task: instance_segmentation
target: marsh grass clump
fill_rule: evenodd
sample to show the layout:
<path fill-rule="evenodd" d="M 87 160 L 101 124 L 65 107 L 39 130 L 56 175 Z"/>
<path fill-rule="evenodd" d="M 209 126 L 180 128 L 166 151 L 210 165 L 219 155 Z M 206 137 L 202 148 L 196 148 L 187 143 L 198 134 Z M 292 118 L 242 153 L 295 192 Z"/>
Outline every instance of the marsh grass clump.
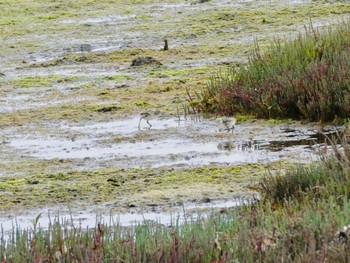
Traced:
<path fill-rule="evenodd" d="M 350 70 L 350 21 L 342 23 L 323 32 L 319 32 L 311 25 L 305 28 L 305 34 L 300 33 L 294 41 L 275 39 L 263 54 L 258 44 L 255 45 L 255 49 L 249 60 L 248 64 L 236 67 L 232 66 L 226 71 L 220 71 L 211 77 L 200 97 L 202 104 L 206 110 L 226 115 L 230 115 L 239 113 L 252 115 L 263 118 L 282 118 L 305 119 L 316 121 L 331 121 L 336 117 L 344 119 L 350 115 L 350 88 Z"/>
<path fill-rule="evenodd" d="M 205 262 L 209 263 L 218 262 L 346 262 L 350 256 L 350 252 L 344 242 L 338 238 L 337 232 L 342 225 L 348 221 L 349 202 L 344 197 L 342 205 L 335 205 L 337 201 L 332 195 L 329 198 L 306 204 L 291 200 L 282 207 L 276 208 L 268 203 L 259 203 L 244 205 L 227 213 L 213 214 L 207 218 L 190 219 L 180 224 L 176 218 L 171 226 L 167 227 L 157 223 L 147 222 L 132 227 L 122 227 L 117 223 L 101 224 L 97 223 L 95 228 L 88 229 L 74 226 L 68 221 L 57 219 L 52 220 L 47 230 L 36 226 L 25 230 L 17 228 L 7 236 L 2 232 L 0 240 L 0 262 L 179 262 Z"/>
<path fill-rule="evenodd" d="M 267 176 L 259 181 L 259 190 L 262 194 L 263 200 L 271 203 L 280 205 L 291 200 L 296 200 L 300 202 L 325 198 L 329 196 L 334 196 L 341 199 L 341 198 L 350 196 L 350 148 L 345 137 L 338 133 L 333 138 L 327 137 L 329 145 L 325 147 L 326 151 L 331 151 L 331 157 L 322 156 L 320 161 L 306 166 L 301 164 L 295 169 L 287 171 L 285 175 L 280 174 Z"/>
<path fill-rule="evenodd" d="M 303 200 L 306 195 L 315 197 L 319 194 L 321 190 L 325 185 L 327 176 L 321 166 L 313 165 L 309 167 L 300 166 L 295 169 L 291 171 L 287 171 L 285 175 L 280 174 L 276 175 L 269 175 L 262 179 L 259 183 L 259 189 L 264 196 L 269 201 L 274 204 L 281 204 L 291 199 L 299 200 Z"/>

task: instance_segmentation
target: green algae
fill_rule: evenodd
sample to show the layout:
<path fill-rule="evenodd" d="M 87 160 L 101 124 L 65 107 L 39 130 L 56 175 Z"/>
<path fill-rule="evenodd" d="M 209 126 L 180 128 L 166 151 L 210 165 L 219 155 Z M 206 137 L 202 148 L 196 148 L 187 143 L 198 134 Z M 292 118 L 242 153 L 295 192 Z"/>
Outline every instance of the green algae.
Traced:
<path fill-rule="evenodd" d="M 140 107 L 149 105 L 150 104 L 146 101 L 136 101 L 134 104 L 135 106 Z"/>
<path fill-rule="evenodd" d="M 4 182 L 0 182 L 0 189 L 3 191 L 15 190 L 18 189 L 19 185 L 19 181 L 14 179 L 12 180 L 11 180 Z"/>
<path fill-rule="evenodd" d="M 210 67 L 204 66 L 200 67 L 190 68 L 167 70 L 155 70 L 149 73 L 152 75 L 155 75 L 159 77 L 169 77 L 180 76 L 184 78 L 189 77 L 187 76 L 195 75 L 197 76 L 202 74 L 208 74 L 209 70 Z M 213 68 L 212 71 L 214 71 Z"/>
<path fill-rule="evenodd" d="M 78 77 L 74 76 L 53 75 L 49 75 L 51 76 L 28 76 L 19 78 L 15 80 L 11 83 L 9 84 L 15 87 L 29 88 L 40 87 L 49 87 L 55 84 L 65 82 L 65 83 L 69 82 L 73 82 L 78 80 Z"/>
<path fill-rule="evenodd" d="M 96 78 L 99 80 L 118 81 L 117 82 L 125 80 L 130 78 L 130 75 L 128 74 L 115 74 L 117 75 L 103 76 Z"/>
<path fill-rule="evenodd" d="M 86 111 L 87 110 L 93 111 L 101 113 L 106 112 L 112 112 L 117 111 L 122 109 L 124 108 L 120 105 L 110 104 L 108 105 L 90 105 L 86 107 Z"/>
<path fill-rule="evenodd" d="M 191 169 L 175 169 L 166 167 L 154 169 L 141 168 L 127 169 L 114 168 L 86 171 L 75 171 L 52 173 L 47 174 L 43 173 L 24 175 L 19 178 L 15 176 L 1 176 L 0 187 L 1 191 L 0 196 L 2 202 L 1 211 L 12 210 L 19 210 L 23 208 L 41 208 L 52 205 L 63 204 L 78 208 L 109 202 L 115 203 L 113 209 L 126 209 L 130 203 L 142 207 L 150 203 L 164 205 L 164 200 L 171 199 L 173 203 L 186 202 L 196 199 L 200 200 L 204 196 L 214 199 L 232 197 L 232 192 L 245 191 L 250 191 L 249 184 L 253 184 L 259 178 L 266 174 L 267 170 L 271 171 L 280 169 L 288 164 L 283 162 L 270 164 L 268 168 L 265 164 L 252 164 L 233 166 L 210 166 Z"/>

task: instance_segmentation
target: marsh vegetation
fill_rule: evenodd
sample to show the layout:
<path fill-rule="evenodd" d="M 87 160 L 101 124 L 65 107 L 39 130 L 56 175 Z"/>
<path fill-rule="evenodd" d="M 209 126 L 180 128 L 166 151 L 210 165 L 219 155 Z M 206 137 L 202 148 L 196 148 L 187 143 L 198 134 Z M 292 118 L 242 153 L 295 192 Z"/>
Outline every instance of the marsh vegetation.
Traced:
<path fill-rule="evenodd" d="M 334 27 L 321 31 L 313 27 L 312 23 L 305 27 L 305 32 L 300 33 L 298 37 L 291 41 L 277 38 L 271 41 L 270 46 L 263 51 L 257 43 L 248 63 L 239 67 L 233 66 L 225 71 L 221 71 L 211 77 L 201 97 L 201 105 L 204 109 L 227 115 L 238 113 L 252 115 L 259 118 L 281 118 L 304 119 L 315 121 L 329 122 L 339 117 L 345 124 L 346 118 L 350 115 L 349 64 L 350 32 L 349 21 L 345 21 Z"/>

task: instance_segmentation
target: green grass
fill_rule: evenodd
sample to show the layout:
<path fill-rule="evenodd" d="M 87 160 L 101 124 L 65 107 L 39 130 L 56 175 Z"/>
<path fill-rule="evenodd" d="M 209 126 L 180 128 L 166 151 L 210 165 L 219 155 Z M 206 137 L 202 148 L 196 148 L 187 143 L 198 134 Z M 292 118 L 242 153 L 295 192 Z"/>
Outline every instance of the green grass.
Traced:
<path fill-rule="evenodd" d="M 12 85 L 15 87 L 29 88 L 36 87 L 50 87 L 54 84 L 57 83 L 66 82 L 64 83 L 76 81 L 79 78 L 76 76 L 69 76 L 55 75 L 51 75 L 49 76 L 27 76 L 20 78 L 17 79 L 12 82 Z"/>
<path fill-rule="evenodd" d="M 336 117 L 344 119 L 350 116 L 350 107 L 348 102 L 350 98 L 350 75 L 348 69 L 350 65 L 350 22 L 347 21 L 320 33 L 310 25 L 295 41 L 275 39 L 264 53 L 257 44 L 248 64 L 237 67 L 232 66 L 226 71 L 220 71 L 211 77 L 203 92 L 198 95 L 201 100 L 201 106 L 204 110 L 226 115 L 232 115 L 238 113 L 252 115 L 262 118 L 280 118 L 307 119 L 313 121 L 331 121 Z"/>
<path fill-rule="evenodd" d="M 69 222 L 53 221 L 48 230 L 38 228 L 30 230 L 16 230 L 8 242 L 0 241 L 0 260 L 11 258 L 15 262 L 48 260 L 50 262 L 71 262 L 75 260 L 79 262 L 230 262 L 235 260 L 242 262 L 324 262 L 326 258 L 336 260 L 330 262 L 347 262 L 343 260 L 350 256 L 348 250 L 336 239 L 336 233 L 347 223 L 350 205 L 347 199 L 343 198 L 341 204 L 334 196 L 316 202 L 302 203 L 291 201 L 283 207 L 277 209 L 267 203 L 247 206 L 236 209 L 228 214 L 213 214 L 208 220 L 200 219 L 186 222 L 181 225 L 166 227 L 156 224 L 144 223 L 133 228 L 124 228 L 116 224 L 112 225 L 101 225 L 93 229 L 72 228 Z"/>

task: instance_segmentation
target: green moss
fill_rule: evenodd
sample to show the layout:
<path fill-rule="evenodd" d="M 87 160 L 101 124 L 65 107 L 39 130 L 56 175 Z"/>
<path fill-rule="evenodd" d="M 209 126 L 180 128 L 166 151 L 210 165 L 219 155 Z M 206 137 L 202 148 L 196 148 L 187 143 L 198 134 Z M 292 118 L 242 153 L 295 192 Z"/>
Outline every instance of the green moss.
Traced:
<path fill-rule="evenodd" d="M 115 74 L 117 75 L 104 76 L 96 78 L 100 80 L 116 81 L 120 81 L 130 78 L 130 74 Z"/>
<path fill-rule="evenodd" d="M 75 81 L 79 78 L 75 76 L 73 76 L 49 75 L 51 76 L 30 76 L 19 78 L 13 81 L 11 84 L 16 87 L 17 86 L 25 88 L 40 87 L 48 87 L 58 83 L 67 82 L 71 82 Z"/>
<path fill-rule="evenodd" d="M 0 189 L 3 191 L 8 191 L 13 189 L 17 187 L 19 182 L 16 180 L 8 180 L 10 181 L 0 182 Z"/>
<path fill-rule="evenodd" d="M 203 66 L 201 67 L 192 68 L 188 68 L 182 69 L 184 68 L 179 69 L 167 70 L 161 70 L 157 69 L 157 70 L 151 72 L 152 75 L 156 73 L 159 77 L 166 76 L 188 76 L 194 74 L 204 74 L 208 72 L 208 70 L 212 69 L 211 67 Z"/>
<path fill-rule="evenodd" d="M 214 18 L 214 19 L 219 20 L 229 21 L 234 20 L 236 19 L 237 15 L 235 12 L 229 11 L 224 12 L 226 11 L 222 12 L 221 12 L 217 14 Z"/>
<path fill-rule="evenodd" d="M 315 16 L 323 15 L 338 14 L 346 14 L 350 13 L 350 4 L 340 3 L 336 3 L 332 4 L 314 5 L 309 5 L 309 9 L 308 10 L 310 13 L 311 14 Z"/>
<path fill-rule="evenodd" d="M 60 172 L 56 174 L 52 174 L 48 175 L 48 178 L 55 180 L 62 180 L 64 181 L 69 179 L 69 174 L 62 172 Z"/>
<path fill-rule="evenodd" d="M 63 15 L 61 14 L 49 14 L 45 15 L 39 15 L 37 18 L 41 20 L 54 20 L 59 18 Z"/>
<path fill-rule="evenodd" d="M 112 104 L 109 104 L 105 105 L 88 105 L 84 108 L 86 108 L 86 110 L 98 112 L 108 112 L 117 111 L 122 109 L 124 108 L 120 105 Z"/>
<path fill-rule="evenodd" d="M 134 106 L 140 107 L 149 105 L 149 103 L 145 101 L 138 101 L 134 103 L 136 105 Z"/>
<path fill-rule="evenodd" d="M 248 192 L 247 183 L 261 177 L 265 174 L 266 168 L 265 164 L 255 164 L 224 167 L 212 166 L 189 169 L 174 170 L 166 167 L 153 169 L 124 169 L 114 168 L 89 171 L 78 171 L 51 173 L 47 174 L 43 173 L 21 176 L 20 181 L 13 176 L 3 176 L 0 185 L 1 190 L 7 192 L 0 192 L 0 197 L 3 203 L 8 205 L 1 206 L 0 210 L 17 209 L 24 207 L 39 207 L 53 205 L 59 203 L 68 203 L 72 206 L 86 206 L 94 203 L 98 204 L 113 201 L 117 206 L 126 207 L 130 202 L 136 205 L 144 205 L 148 202 L 160 202 L 176 196 L 181 202 L 205 195 L 211 198 L 230 196 L 233 189 L 236 191 L 244 189 Z M 270 169 L 281 166 L 280 162 L 271 165 Z M 14 206 L 12 205 L 17 200 L 21 201 Z M 177 189 L 175 194 L 172 189 Z"/>
<path fill-rule="evenodd" d="M 270 119 L 268 119 L 268 123 L 272 124 L 276 124 L 286 122 L 285 120 L 274 119 L 272 118 Z"/>
<path fill-rule="evenodd" d="M 255 119 L 255 116 L 251 115 L 248 115 L 236 114 L 235 117 L 236 118 L 238 122 L 242 122 L 250 120 Z"/>

